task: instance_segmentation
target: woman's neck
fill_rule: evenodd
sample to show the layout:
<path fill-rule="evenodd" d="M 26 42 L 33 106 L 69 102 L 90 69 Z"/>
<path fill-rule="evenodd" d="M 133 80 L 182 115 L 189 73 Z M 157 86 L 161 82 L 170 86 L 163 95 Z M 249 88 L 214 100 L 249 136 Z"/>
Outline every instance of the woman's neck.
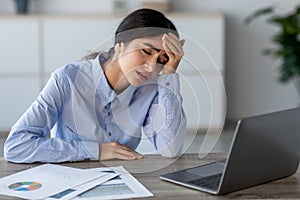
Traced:
<path fill-rule="evenodd" d="M 124 75 L 121 69 L 117 60 L 112 60 L 110 57 L 104 64 L 103 62 L 103 67 L 104 73 L 109 84 L 112 89 L 118 94 L 122 93 L 129 85 L 129 84 Z"/>

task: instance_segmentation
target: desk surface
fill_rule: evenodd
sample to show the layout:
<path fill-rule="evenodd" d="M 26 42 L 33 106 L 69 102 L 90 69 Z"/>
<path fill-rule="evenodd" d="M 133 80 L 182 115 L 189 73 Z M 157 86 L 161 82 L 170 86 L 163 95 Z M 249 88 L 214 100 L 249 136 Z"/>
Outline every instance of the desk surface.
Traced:
<path fill-rule="evenodd" d="M 146 187 L 155 195 L 145 199 L 170 199 L 174 200 L 178 199 L 182 200 L 197 199 L 267 199 L 291 199 L 300 198 L 300 167 L 297 172 L 297 173 L 292 176 L 286 178 L 261 185 L 238 191 L 221 196 L 216 196 L 163 181 L 159 179 L 159 175 L 161 174 L 196 166 L 225 158 L 226 155 L 222 154 L 210 154 L 200 160 L 197 154 L 186 154 L 177 159 L 173 159 L 163 158 L 158 155 L 147 155 L 143 160 L 129 161 L 123 161 L 117 160 L 102 162 L 84 162 L 62 163 L 63 165 L 80 168 L 92 168 L 108 166 L 123 166 L 130 172 Z M 38 165 L 40 164 L 16 164 L 10 163 L 1 158 L 0 159 L 0 178 Z M 0 199 L 17 199 L 17 198 L 0 195 Z"/>

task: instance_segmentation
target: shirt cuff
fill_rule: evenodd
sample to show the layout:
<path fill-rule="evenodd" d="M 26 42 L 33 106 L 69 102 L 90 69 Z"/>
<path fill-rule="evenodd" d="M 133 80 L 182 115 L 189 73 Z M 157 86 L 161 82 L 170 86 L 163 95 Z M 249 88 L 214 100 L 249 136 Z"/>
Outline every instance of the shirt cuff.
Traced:
<path fill-rule="evenodd" d="M 179 75 L 178 73 L 174 73 L 172 74 L 160 74 L 158 77 L 157 81 L 159 86 L 168 90 L 175 94 L 180 94 L 180 86 Z"/>
<path fill-rule="evenodd" d="M 80 144 L 81 144 L 78 150 L 79 150 L 78 154 L 80 155 L 78 156 L 84 160 L 99 160 L 99 144 L 96 142 L 81 141 Z"/>

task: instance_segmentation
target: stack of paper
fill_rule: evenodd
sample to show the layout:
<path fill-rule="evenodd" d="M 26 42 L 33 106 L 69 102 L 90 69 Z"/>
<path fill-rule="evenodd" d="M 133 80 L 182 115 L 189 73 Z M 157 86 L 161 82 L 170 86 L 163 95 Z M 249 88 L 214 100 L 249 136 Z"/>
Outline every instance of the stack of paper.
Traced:
<path fill-rule="evenodd" d="M 126 198 L 137 197 L 152 196 L 152 194 L 122 167 L 108 168 L 100 168 L 88 169 L 86 170 L 51 164 L 45 164 L 6 177 L 0 178 L 0 194 L 18 197 L 28 199 L 57 199 L 61 200 L 77 198 L 78 199 L 107 199 Z"/>
<path fill-rule="evenodd" d="M 82 200 L 103 199 L 121 199 L 141 197 L 148 197 L 154 195 L 150 192 L 139 182 L 129 173 L 121 166 L 118 167 L 89 169 L 89 170 L 114 174 L 118 174 L 120 175 L 102 184 L 100 184 L 92 189 L 83 193 L 79 195 L 74 199 L 78 200 Z"/>

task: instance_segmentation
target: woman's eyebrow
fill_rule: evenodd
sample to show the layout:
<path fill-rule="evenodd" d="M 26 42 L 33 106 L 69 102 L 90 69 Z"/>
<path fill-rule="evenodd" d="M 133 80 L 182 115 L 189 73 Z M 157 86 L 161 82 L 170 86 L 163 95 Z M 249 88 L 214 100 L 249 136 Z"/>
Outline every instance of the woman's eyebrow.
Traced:
<path fill-rule="evenodd" d="M 142 43 L 145 45 L 158 52 L 162 51 L 160 50 L 162 49 L 157 48 L 151 44 L 149 43 Z"/>

